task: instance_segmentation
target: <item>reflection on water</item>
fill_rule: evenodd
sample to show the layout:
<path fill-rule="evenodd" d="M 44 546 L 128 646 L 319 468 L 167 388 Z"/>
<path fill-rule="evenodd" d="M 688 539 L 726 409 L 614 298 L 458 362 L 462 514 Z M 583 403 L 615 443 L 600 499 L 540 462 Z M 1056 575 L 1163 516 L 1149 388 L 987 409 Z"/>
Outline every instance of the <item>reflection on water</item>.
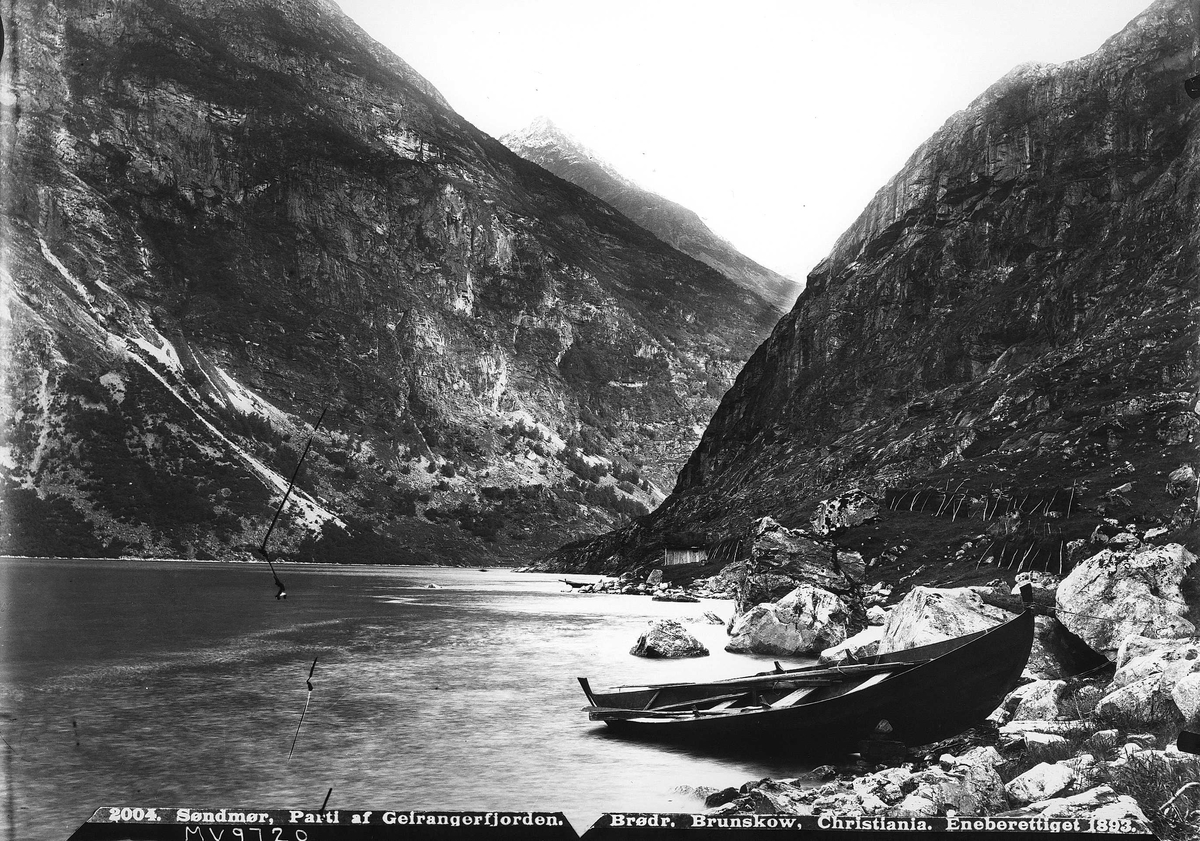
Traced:
<path fill-rule="evenodd" d="M 589 675 L 596 685 L 710 678 L 760 671 L 771 662 L 725 653 L 722 626 L 688 624 L 714 655 L 686 661 L 644 660 L 627 654 L 647 620 L 661 616 L 696 621 L 705 609 L 729 619 L 731 602 L 657 603 L 645 597 L 575 594 L 554 576 L 435 568 L 280 567 L 289 599 L 277 603 L 269 572 L 252 565 L 0 559 L 3 648 L 0 657 L 0 734 L 6 742 L 5 776 L 17 839 L 62 839 L 100 805 L 242 806 L 260 808 L 318 808 L 332 786 L 329 808 L 564 810 L 580 832 L 603 810 L 691 811 L 703 804 L 676 786 L 729 786 L 770 775 L 787 777 L 806 769 L 800 762 L 723 759 L 608 737 L 602 725 L 587 721 L 576 676 Z M 288 752 L 308 694 L 305 681 L 315 656 L 314 692 L 289 763 Z"/>

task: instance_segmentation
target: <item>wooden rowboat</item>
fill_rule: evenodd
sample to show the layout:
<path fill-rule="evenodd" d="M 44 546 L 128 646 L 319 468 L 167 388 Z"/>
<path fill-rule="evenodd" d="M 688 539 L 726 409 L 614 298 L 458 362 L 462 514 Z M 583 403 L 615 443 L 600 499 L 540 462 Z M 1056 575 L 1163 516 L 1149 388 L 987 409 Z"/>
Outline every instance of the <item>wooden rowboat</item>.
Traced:
<path fill-rule="evenodd" d="M 630 736 L 698 745 L 767 748 L 802 754 L 856 750 L 860 741 L 875 738 L 917 746 L 954 736 L 982 721 L 1016 685 L 1031 652 L 1035 615 L 1028 609 L 996 627 L 953 639 L 837 665 L 775 670 L 738 678 L 698 683 L 678 683 L 594 690 L 586 678 L 578 678 L 589 701 L 589 717 Z"/>

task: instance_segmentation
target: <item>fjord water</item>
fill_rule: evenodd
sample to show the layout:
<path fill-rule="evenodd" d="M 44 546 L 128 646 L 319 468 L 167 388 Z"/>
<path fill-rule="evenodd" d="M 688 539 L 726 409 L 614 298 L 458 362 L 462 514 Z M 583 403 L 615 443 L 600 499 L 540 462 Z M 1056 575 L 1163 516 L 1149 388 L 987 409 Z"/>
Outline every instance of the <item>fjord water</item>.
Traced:
<path fill-rule="evenodd" d="M 692 620 L 708 609 L 728 620 L 732 602 L 660 603 L 646 597 L 574 594 L 554 575 L 476 569 L 280 566 L 289 597 L 279 602 L 266 566 L 149 561 L 0 559 L 3 634 L 0 691 L 1 772 L 7 784 L 3 823 L 15 839 L 63 839 L 99 806 L 140 805 L 317 809 L 332 786 L 329 808 L 564 811 L 580 833 L 603 811 L 698 811 L 703 802 L 678 786 L 736 786 L 750 779 L 797 774 L 806 765 L 716 757 L 616 739 L 586 717 L 576 675 L 591 676 L 595 685 L 731 676 L 769 668 L 770 660 L 725 653 L 723 626 L 688 623 L 713 656 L 681 661 L 644 660 L 627 654 L 649 619 L 664 617 Z M 297 736 L 314 657 L 313 693 Z"/>

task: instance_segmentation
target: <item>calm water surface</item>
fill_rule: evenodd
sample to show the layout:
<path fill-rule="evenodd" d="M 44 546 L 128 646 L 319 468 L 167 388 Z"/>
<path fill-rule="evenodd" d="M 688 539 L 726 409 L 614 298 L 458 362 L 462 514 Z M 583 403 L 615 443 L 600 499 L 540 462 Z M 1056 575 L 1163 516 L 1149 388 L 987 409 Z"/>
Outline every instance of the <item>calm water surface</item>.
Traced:
<path fill-rule="evenodd" d="M 689 622 L 708 609 L 728 620 L 733 603 L 671 604 L 638 597 L 571 593 L 557 576 L 471 569 L 280 566 L 289 598 L 277 603 L 270 574 L 264 567 L 176 562 L 0 559 L 0 734 L 3 834 L 20 839 L 64 839 L 100 805 L 232 806 L 318 809 L 332 786 L 329 808 L 508 810 L 564 811 L 580 833 L 604 810 L 695 811 L 703 804 L 678 786 L 737 786 L 750 779 L 797 774 L 806 766 L 715 758 L 612 738 L 580 710 L 585 702 L 575 676 L 591 676 L 596 685 L 737 675 L 767 668 L 770 660 L 724 653 L 724 628 L 698 623 L 688 626 L 714 653 L 709 658 L 654 662 L 627 654 L 648 620 L 667 616 Z M 314 691 L 290 761 L 288 755 L 308 695 L 305 682 L 315 656 Z"/>

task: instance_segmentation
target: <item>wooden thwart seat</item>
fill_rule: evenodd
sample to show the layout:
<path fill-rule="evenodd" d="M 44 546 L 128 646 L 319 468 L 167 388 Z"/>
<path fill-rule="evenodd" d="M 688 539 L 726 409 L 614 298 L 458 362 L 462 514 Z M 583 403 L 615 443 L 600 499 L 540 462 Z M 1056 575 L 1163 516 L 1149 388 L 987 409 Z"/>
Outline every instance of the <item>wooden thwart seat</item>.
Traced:
<path fill-rule="evenodd" d="M 795 690 L 772 703 L 769 706 L 776 709 L 791 706 L 818 689 L 820 687 L 812 686 L 805 686 Z"/>

